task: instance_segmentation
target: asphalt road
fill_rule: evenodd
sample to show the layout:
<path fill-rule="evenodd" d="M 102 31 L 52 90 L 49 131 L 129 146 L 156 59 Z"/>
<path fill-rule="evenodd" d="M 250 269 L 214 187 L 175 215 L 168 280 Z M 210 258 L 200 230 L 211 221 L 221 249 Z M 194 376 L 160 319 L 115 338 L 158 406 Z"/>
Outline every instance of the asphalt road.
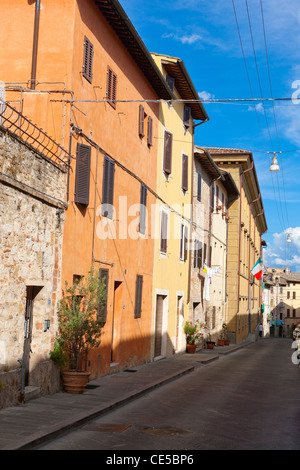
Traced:
<path fill-rule="evenodd" d="M 99 419 L 90 422 L 80 429 L 62 437 L 40 449 L 47 450 L 99 450 L 114 451 L 111 455 L 118 456 L 118 451 L 139 450 L 157 451 L 240 450 L 300 450 L 300 367 L 292 362 L 292 341 L 288 339 L 276 338 L 274 339 L 261 339 L 256 343 L 202 367 L 192 373 L 164 386 L 133 402 Z"/>

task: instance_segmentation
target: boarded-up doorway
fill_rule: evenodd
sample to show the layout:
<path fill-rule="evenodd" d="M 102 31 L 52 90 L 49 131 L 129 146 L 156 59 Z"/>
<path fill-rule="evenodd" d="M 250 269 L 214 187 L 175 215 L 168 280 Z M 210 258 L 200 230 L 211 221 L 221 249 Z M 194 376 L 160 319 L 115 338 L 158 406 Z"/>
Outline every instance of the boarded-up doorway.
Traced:
<path fill-rule="evenodd" d="M 111 352 L 111 362 L 113 363 L 118 362 L 118 352 L 120 340 L 120 326 L 123 301 L 122 303 L 123 295 L 122 281 L 114 281 L 114 303 L 113 308 L 112 329 Z"/>
<path fill-rule="evenodd" d="M 162 355 L 163 330 L 164 304 L 166 297 L 165 295 L 157 295 L 156 298 L 156 305 L 155 326 L 155 331 L 154 352 L 154 357 L 157 357 Z"/>

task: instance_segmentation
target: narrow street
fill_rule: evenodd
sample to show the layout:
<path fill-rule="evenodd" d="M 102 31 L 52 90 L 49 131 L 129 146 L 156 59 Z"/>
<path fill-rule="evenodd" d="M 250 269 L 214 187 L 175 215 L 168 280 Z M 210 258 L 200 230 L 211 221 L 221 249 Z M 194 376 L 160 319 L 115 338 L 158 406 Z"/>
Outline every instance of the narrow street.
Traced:
<path fill-rule="evenodd" d="M 274 338 L 276 339 L 262 339 L 254 344 L 197 369 L 192 373 L 160 388 L 137 400 L 99 419 L 90 422 L 78 430 L 60 438 L 40 449 L 48 450 L 111 450 L 116 452 L 127 450 L 257 450 L 300 450 L 299 432 L 300 426 L 300 369 L 292 361 L 291 339 Z"/>

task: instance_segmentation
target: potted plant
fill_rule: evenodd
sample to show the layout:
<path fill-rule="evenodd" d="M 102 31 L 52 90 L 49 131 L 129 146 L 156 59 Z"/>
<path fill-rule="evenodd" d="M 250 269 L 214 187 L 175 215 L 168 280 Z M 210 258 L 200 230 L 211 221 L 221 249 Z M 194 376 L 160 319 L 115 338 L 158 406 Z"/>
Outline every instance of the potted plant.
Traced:
<path fill-rule="evenodd" d="M 225 323 L 223 323 L 222 327 L 223 333 L 224 345 L 229 345 L 230 343 L 230 341 L 228 335 L 228 325 Z"/>
<path fill-rule="evenodd" d="M 209 329 L 206 327 L 208 329 L 207 338 L 205 342 L 206 344 L 206 348 L 209 349 L 214 349 L 215 343 L 215 342 L 211 340 L 211 335 Z"/>
<path fill-rule="evenodd" d="M 94 267 L 92 267 L 86 278 L 82 277 L 70 287 L 66 281 L 65 291 L 59 303 L 58 320 L 58 334 L 54 344 L 54 348 L 49 357 L 61 368 L 64 390 L 70 393 L 83 393 L 91 373 L 87 371 L 87 360 L 89 351 L 94 348 L 100 345 L 103 324 L 97 317 L 97 313 L 106 302 L 105 281 L 100 279 L 100 277 L 94 273 Z"/>
<path fill-rule="evenodd" d="M 186 336 L 186 349 L 188 353 L 195 353 L 197 345 L 198 344 L 196 344 L 199 339 L 203 337 L 203 334 L 201 330 L 204 328 L 204 324 L 203 324 L 198 320 L 194 321 L 196 322 L 191 322 L 187 321 L 185 325 L 184 331 Z"/>

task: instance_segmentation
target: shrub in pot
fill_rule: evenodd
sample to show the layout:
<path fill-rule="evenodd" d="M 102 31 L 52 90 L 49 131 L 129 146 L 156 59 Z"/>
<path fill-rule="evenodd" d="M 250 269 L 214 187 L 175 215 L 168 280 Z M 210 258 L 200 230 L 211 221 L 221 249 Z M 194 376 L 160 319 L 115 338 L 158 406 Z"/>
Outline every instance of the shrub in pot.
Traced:
<path fill-rule="evenodd" d="M 66 281 L 65 290 L 59 304 L 58 319 L 58 333 L 53 350 L 50 354 L 50 358 L 61 368 L 64 387 L 66 392 L 73 393 L 83 393 L 90 374 L 87 370 L 87 361 L 89 350 L 96 348 L 100 345 L 103 323 L 99 319 L 98 314 L 106 303 L 106 298 L 105 279 L 100 279 L 99 275 L 94 272 L 93 265 L 86 278 L 82 277 L 70 287 Z"/>

